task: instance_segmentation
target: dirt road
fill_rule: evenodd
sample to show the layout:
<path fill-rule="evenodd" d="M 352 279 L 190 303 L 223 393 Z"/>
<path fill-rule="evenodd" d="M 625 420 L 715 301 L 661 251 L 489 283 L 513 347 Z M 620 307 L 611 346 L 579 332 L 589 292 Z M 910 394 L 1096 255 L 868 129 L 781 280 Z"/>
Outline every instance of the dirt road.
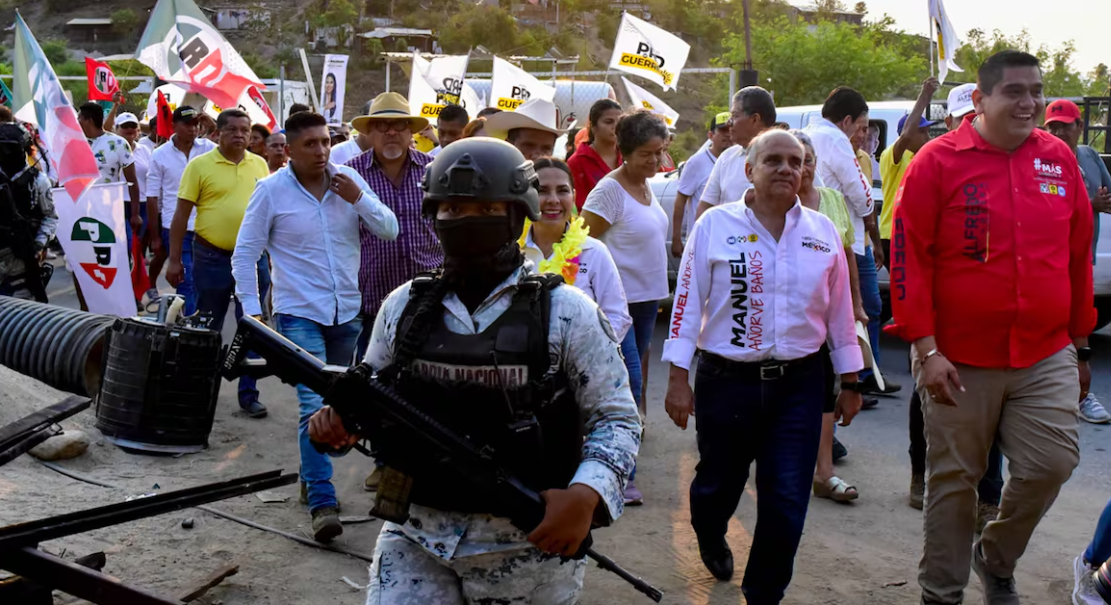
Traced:
<path fill-rule="evenodd" d="M 861 500 L 849 506 L 813 499 L 786 604 L 918 604 L 916 572 L 921 540 L 921 514 L 905 505 L 909 466 L 906 450 L 907 397 L 885 399 L 878 410 L 863 413 L 850 428 L 839 433 L 851 454 L 837 472 L 861 490 Z M 209 593 L 209 604 L 360 605 L 366 596 L 341 579 L 366 584 L 366 563 L 358 559 L 317 550 L 192 509 L 46 543 L 49 550 L 80 555 L 100 549 L 108 553 L 107 573 L 171 596 L 226 563 L 240 564 L 240 572 Z M 59 475 L 24 457 L 0 469 L 0 523 L 5 524 L 117 501 L 125 496 L 184 487 L 279 468 L 297 471 L 297 405 L 294 390 L 271 379 L 259 383 L 271 416 L 263 420 L 250 420 L 236 411 L 234 387 L 225 383 L 208 451 L 178 458 L 129 455 L 102 440 L 93 428 L 90 452 L 65 466 L 124 487 L 120 491 L 94 487 Z M 687 490 L 697 461 L 693 429 L 683 432 L 673 426 L 662 411 L 665 370 L 657 361 L 651 368 L 648 435 L 639 460 L 638 483 L 647 498 L 643 507 L 629 509 L 613 528 L 597 532 L 597 548 L 666 592 L 665 604 L 742 603 L 740 583 L 755 522 L 754 488 L 750 485 L 728 534 L 737 559 L 738 572 L 732 583 L 716 583 L 701 565 L 689 523 Z M 1111 493 L 1111 456 L 1106 451 L 1109 429 L 1083 425 L 1081 466 L 1036 534 L 1016 576 L 1026 604 L 1067 604 L 1072 583 L 1071 560 L 1086 546 L 1098 516 Z M 254 496 L 239 497 L 212 506 L 274 527 L 308 536 L 309 514 L 297 501 L 296 485 L 279 490 L 290 498 L 282 503 L 265 504 Z M 0 368 L 0 423 L 10 421 L 61 396 Z M 361 487 L 371 463 L 356 454 L 337 462 L 335 480 L 346 515 L 364 515 L 372 503 Z M 603 571 L 589 570 L 584 605 L 649 602 Z M 338 544 L 353 550 L 372 554 L 378 522 L 348 526 Z M 1097 360 L 1095 387 L 1111 386 L 1111 368 Z M 1096 359 L 1111 349 L 1111 337 L 1093 337 Z M 885 340 L 887 359 L 905 359 L 905 349 Z M 979 585 L 973 578 L 965 602 L 980 602 Z M 93 415 L 87 411 L 68 424 L 92 427 Z M 194 529 L 182 529 L 181 520 L 195 518 Z M 907 375 L 893 371 L 890 376 L 909 385 Z M 664 329 L 657 329 L 657 348 Z"/>

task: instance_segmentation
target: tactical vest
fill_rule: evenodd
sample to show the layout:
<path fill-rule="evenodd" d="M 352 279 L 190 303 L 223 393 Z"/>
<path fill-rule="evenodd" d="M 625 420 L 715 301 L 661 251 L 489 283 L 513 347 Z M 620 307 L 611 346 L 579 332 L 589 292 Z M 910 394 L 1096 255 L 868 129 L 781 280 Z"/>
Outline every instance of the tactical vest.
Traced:
<path fill-rule="evenodd" d="M 558 276 L 530 276 L 519 283 L 509 308 L 481 334 L 455 334 L 446 327 L 442 304 L 431 305 L 436 316 L 424 322 L 413 322 L 422 299 L 440 277 L 428 273 L 413 280 L 409 303 L 399 319 L 395 343 L 404 343 L 408 331 L 416 324 L 431 325 L 430 331 L 417 337 L 411 360 L 404 369 L 383 372 L 405 399 L 479 446 L 491 448 L 502 465 L 535 491 L 566 488 L 580 464 L 584 425 L 566 375 L 548 352 L 550 291 L 563 282 Z M 414 478 L 410 502 L 440 510 L 508 516 L 506 505 L 497 496 L 496 486 L 477 484 L 472 478 L 464 477 L 427 451 L 421 451 L 399 430 L 374 444 L 378 460 Z"/>

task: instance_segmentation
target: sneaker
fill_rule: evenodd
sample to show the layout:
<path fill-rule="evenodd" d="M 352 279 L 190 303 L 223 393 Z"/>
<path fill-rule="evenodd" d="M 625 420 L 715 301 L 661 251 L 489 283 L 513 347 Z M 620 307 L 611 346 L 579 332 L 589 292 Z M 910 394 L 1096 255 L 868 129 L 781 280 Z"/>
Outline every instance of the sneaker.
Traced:
<path fill-rule="evenodd" d="M 832 446 L 832 461 L 836 462 L 841 459 L 847 457 L 848 453 L 847 449 L 834 435 Z"/>
<path fill-rule="evenodd" d="M 381 467 L 375 467 L 374 471 L 367 477 L 364 483 L 364 487 L 365 491 L 376 492 L 378 488 L 381 478 Z"/>
<path fill-rule="evenodd" d="M 1094 575 L 1096 569 L 1088 565 L 1084 560 L 1083 556 L 1074 558 L 1074 587 L 1072 593 L 1072 601 L 1073 605 L 1105 605 L 1105 601 L 1097 592 Z"/>
<path fill-rule="evenodd" d="M 334 507 L 324 507 L 311 512 L 313 533 L 314 538 L 317 542 L 324 543 L 329 543 L 336 537 L 342 534 L 343 530 L 337 511 Z"/>
<path fill-rule="evenodd" d="M 639 489 L 635 485 L 634 481 L 630 480 L 627 485 L 626 489 L 624 491 L 624 504 L 627 506 L 638 506 L 643 504 L 643 496 Z"/>
<path fill-rule="evenodd" d="M 874 375 L 871 375 L 864 380 L 864 393 L 879 395 L 892 395 L 902 390 L 902 386 L 889 379 L 885 379 L 885 385 L 883 389 L 880 389 Z"/>
<path fill-rule="evenodd" d="M 990 522 L 996 520 L 999 514 L 999 506 L 984 502 L 978 502 L 975 533 L 981 535 L 985 527 Z"/>
<path fill-rule="evenodd" d="M 1080 403 L 1080 415 L 1087 422 L 1095 424 L 1102 424 L 1111 423 L 1111 413 L 1108 413 L 1095 396 L 1091 392 Z"/>
<path fill-rule="evenodd" d="M 981 581 L 985 605 L 1021 605 L 1013 576 L 1005 578 L 993 575 L 987 570 L 980 543 L 978 539 L 973 546 L 973 556 L 972 567 Z"/>
<path fill-rule="evenodd" d="M 245 402 L 240 402 L 241 409 L 248 417 L 256 419 L 266 417 L 268 413 L 267 408 L 262 404 L 256 400 L 243 403 Z"/>
<path fill-rule="evenodd" d="M 924 475 L 918 474 L 914 474 L 910 485 L 909 504 L 912 508 L 919 510 L 923 510 L 924 502 L 924 496 L 925 488 Z"/>

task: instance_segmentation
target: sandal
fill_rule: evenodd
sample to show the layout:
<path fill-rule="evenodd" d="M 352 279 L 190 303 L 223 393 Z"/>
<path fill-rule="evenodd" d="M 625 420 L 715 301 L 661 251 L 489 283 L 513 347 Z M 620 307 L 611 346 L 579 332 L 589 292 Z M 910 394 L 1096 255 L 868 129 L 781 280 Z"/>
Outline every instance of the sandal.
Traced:
<path fill-rule="evenodd" d="M 812 485 L 815 497 L 830 499 L 839 502 L 848 502 L 859 498 L 859 493 L 855 487 L 848 484 L 837 476 L 834 476 L 824 483 L 815 480 Z"/>

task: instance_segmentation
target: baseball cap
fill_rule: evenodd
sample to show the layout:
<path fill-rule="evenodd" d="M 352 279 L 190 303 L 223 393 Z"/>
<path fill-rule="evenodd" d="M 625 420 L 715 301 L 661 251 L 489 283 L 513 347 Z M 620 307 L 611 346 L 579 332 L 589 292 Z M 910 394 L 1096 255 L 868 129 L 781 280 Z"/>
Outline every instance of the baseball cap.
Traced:
<path fill-rule="evenodd" d="M 1073 123 L 1081 119 L 1081 112 L 1078 106 L 1072 101 L 1065 99 L 1059 99 L 1054 101 L 1046 108 L 1044 125 L 1056 122 Z"/>
<path fill-rule="evenodd" d="M 955 87 L 948 95 L 948 104 L 949 115 L 955 118 L 961 117 L 969 113 L 974 110 L 974 105 L 972 99 L 972 93 L 976 88 L 976 84 L 970 83 Z"/>
<path fill-rule="evenodd" d="M 899 121 L 897 127 L 897 133 L 902 134 L 907 121 L 909 117 L 909 113 L 903 116 Z M 919 128 L 928 127 L 933 125 L 937 122 L 928 120 L 923 116 L 920 119 L 918 126 Z"/>
<path fill-rule="evenodd" d="M 731 119 L 731 114 L 728 112 L 723 112 L 716 114 L 711 123 L 711 130 L 716 130 L 720 127 L 728 125 Z"/>
<path fill-rule="evenodd" d="M 131 123 L 138 125 L 139 121 L 135 114 L 130 112 L 124 112 L 117 115 L 115 122 L 116 125 L 121 125 Z"/>
<path fill-rule="evenodd" d="M 172 122 L 176 123 L 181 122 L 190 122 L 196 120 L 199 116 L 198 111 L 192 107 L 187 105 L 183 105 L 178 107 L 173 113 Z"/>

